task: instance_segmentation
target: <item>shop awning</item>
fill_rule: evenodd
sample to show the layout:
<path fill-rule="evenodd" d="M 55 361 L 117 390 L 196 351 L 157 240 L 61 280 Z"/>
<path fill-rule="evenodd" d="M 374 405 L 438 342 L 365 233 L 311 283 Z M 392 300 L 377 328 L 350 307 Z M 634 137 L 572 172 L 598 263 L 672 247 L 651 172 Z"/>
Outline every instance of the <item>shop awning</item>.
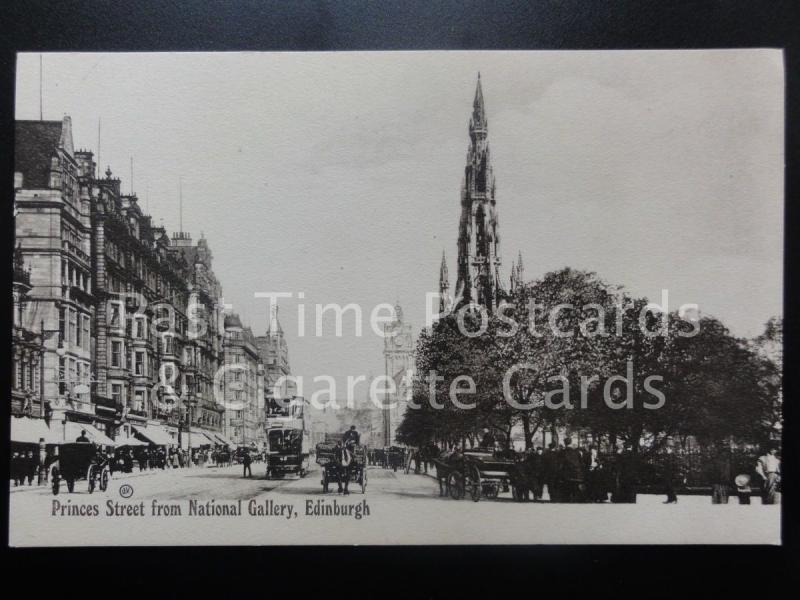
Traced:
<path fill-rule="evenodd" d="M 202 431 L 193 430 L 190 437 L 188 432 L 185 431 L 181 433 L 181 445 L 182 449 L 188 449 L 189 439 L 191 436 L 191 447 L 194 449 L 200 448 L 206 446 L 212 446 L 218 444 L 218 441 L 212 439 Z"/>
<path fill-rule="evenodd" d="M 221 434 L 214 432 L 213 435 L 217 439 L 219 444 L 227 446 L 233 448 L 237 445 L 230 440 Z"/>
<path fill-rule="evenodd" d="M 67 421 L 65 428 L 65 442 L 74 442 L 81 436 L 81 432 L 85 431 L 88 438 L 95 443 L 108 446 L 115 446 L 118 444 L 98 429 L 91 425 L 77 422 Z"/>
<path fill-rule="evenodd" d="M 118 447 L 125 446 L 149 446 L 149 443 L 138 439 L 134 437 L 130 437 L 126 438 L 121 438 L 116 440 L 117 445 Z"/>
<path fill-rule="evenodd" d="M 38 444 L 40 439 L 44 438 L 46 443 L 58 443 L 60 440 L 56 434 L 48 428 L 44 420 L 39 418 L 23 417 L 12 417 L 11 422 L 11 435 L 10 440 L 13 442 Z"/>
<path fill-rule="evenodd" d="M 135 432 L 153 444 L 169 446 L 176 445 L 176 440 L 165 430 L 157 425 L 149 425 L 146 427 L 131 427 Z"/>

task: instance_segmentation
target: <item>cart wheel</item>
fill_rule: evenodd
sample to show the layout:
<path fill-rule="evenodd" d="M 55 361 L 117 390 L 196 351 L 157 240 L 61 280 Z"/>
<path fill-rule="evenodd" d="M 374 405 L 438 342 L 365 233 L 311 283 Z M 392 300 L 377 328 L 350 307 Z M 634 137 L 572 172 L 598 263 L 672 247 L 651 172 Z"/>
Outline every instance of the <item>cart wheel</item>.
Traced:
<path fill-rule="evenodd" d="M 100 487 L 101 491 L 106 491 L 108 487 L 109 479 L 109 473 L 108 469 L 103 469 L 100 480 Z"/>
<path fill-rule="evenodd" d="M 75 480 L 73 479 L 66 479 L 67 487 L 69 493 L 73 493 Z"/>
<path fill-rule="evenodd" d="M 52 480 L 52 489 L 53 495 L 58 495 L 60 488 L 60 479 L 57 473 L 54 472 L 51 476 Z"/>
<path fill-rule="evenodd" d="M 363 472 L 361 480 L 361 488 L 362 494 L 364 494 L 367 486 L 367 471 L 366 466 L 363 470 Z"/>
<path fill-rule="evenodd" d="M 482 486 L 480 473 L 477 467 L 473 465 L 470 469 L 468 481 L 465 485 L 465 488 L 469 488 L 471 497 L 474 502 L 478 502 L 481 496 Z"/>
<path fill-rule="evenodd" d="M 448 488 L 451 498 L 458 500 L 462 499 L 464 496 L 464 483 L 462 475 L 456 471 L 450 473 L 448 480 Z"/>
<path fill-rule="evenodd" d="M 88 485 L 88 490 L 90 494 L 94 491 L 96 484 L 96 470 L 94 465 L 90 465 L 88 469 L 87 475 Z"/>

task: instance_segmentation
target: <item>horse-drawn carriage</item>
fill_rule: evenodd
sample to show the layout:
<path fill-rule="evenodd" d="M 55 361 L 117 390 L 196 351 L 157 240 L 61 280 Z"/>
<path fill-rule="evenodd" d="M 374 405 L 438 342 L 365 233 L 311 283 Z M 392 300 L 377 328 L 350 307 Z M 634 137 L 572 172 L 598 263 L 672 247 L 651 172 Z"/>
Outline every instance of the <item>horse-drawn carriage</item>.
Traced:
<path fill-rule="evenodd" d="M 440 489 L 440 496 L 448 495 L 454 499 L 461 499 L 467 494 L 475 503 L 483 497 L 492 499 L 497 497 L 501 491 L 506 491 L 511 488 L 513 497 L 518 500 L 523 485 L 518 479 L 519 470 L 517 461 L 509 456 L 503 456 L 491 451 L 481 450 L 468 450 L 463 452 L 456 451 L 443 453 L 433 460 Z"/>
<path fill-rule="evenodd" d="M 337 459 L 337 444 L 329 442 L 316 444 L 316 461 L 322 468 L 322 479 L 323 493 L 328 493 L 330 483 L 344 484 L 343 476 L 349 475 L 349 482 L 360 484 L 362 494 L 365 493 L 367 482 L 367 446 L 355 445 L 349 445 L 342 447 L 344 460 Z"/>
<path fill-rule="evenodd" d="M 403 467 L 405 460 L 405 449 L 401 447 L 392 446 L 385 449 L 385 468 L 389 468 L 396 472 L 398 469 Z"/>
<path fill-rule="evenodd" d="M 65 480 L 69 492 L 73 493 L 75 481 L 84 478 L 88 481 L 88 490 L 91 494 L 98 485 L 101 491 L 106 491 L 110 477 L 109 457 L 104 454 L 100 446 L 93 443 L 76 442 L 60 444 L 58 458 L 51 467 L 51 479 L 52 491 L 55 496 L 59 493 L 61 479 Z"/>

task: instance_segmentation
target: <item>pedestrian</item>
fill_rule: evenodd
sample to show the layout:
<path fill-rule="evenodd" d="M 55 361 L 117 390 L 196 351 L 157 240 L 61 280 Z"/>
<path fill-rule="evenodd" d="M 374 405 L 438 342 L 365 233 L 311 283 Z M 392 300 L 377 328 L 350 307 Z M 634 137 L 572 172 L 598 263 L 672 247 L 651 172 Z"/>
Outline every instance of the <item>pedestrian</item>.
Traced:
<path fill-rule="evenodd" d="M 756 467 L 756 471 L 762 480 L 762 504 L 774 504 L 779 502 L 781 462 L 777 455 L 777 447 L 773 445 L 769 449 L 765 454 L 758 459 Z"/>
<path fill-rule="evenodd" d="M 15 487 L 19 486 L 20 476 L 22 471 L 21 467 L 20 454 L 19 452 L 13 452 L 11 460 L 11 476 L 14 482 Z"/>
<path fill-rule="evenodd" d="M 603 485 L 602 478 L 603 474 L 599 458 L 598 448 L 593 444 L 589 444 L 584 453 L 584 458 L 586 478 L 586 496 L 588 501 L 593 502 L 602 502 L 606 499 L 603 493 Z"/>
<path fill-rule="evenodd" d="M 47 468 L 46 470 L 47 455 L 46 444 L 44 438 L 39 439 L 38 459 L 37 464 L 38 468 L 37 477 L 37 484 L 40 485 L 46 484 L 47 480 Z"/>
<path fill-rule="evenodd" d="M 638 458 L 634 452 L 629 442 L 615 457 L 614 472 L 614 488 L 612 492 L 612 502 L 617 503 L 636 503 L 637 497 L 636 485 L 638 480 Z"/>
<path fill-rule="evenodd" d="M 252 477 L 251 465 L 252 459 L 249 452 L 247 450 L 243 456 L 243 477 L 249 478 Z"/>
<path fill-rule="evenodd" d="M 677 458 L 671 445 L 667 446 L 663 457 L 662 472 L 662 481 L 666 495 L 665 504 L 677 503 L 678 499 L 675 490 L 675 479 L 677 475 Z"/>
<path fill-rule="evenodd" d="M 584 460 L 579 450 L 572 445 L 572 439 L 568 437 L 565 441 L 565 447 L 561 454 L 561 478 L 564 485 L 565 501 L 570 503 L 583 502 L 585 495 L 585 491 Z"/>
<path fill-rule="evenodd" d="M 90 443 L 91 441 L 88 437 L 86 431 L 87 430 L 82 430 L 80 435 L 75 441 L 79 443 Z"/>
<path fill-rule="evenodd" d="M 495 446 L 496 442 L 496 438 L 489 428 L 484 427 L 481 441 L 479 445 L 481 449 L 489 450 L 493 450 Z"/>
<path fill-rule="evenodd" d="M 18 465 L 18 469 L 19 485 L 24 487 L 26 478 L 28 470 L 29 460 L 26 451 L 19 452 Z"/>
<path fill-rule="evenodd" d="M 544 466 L 543 464 L 544 452 L 543 448 L 539 446 L 535 450 L 534 454 L 531 458 L 531 464 L 532 492 L 534 501 L 541 501 L 543 497 L 544 479 L 543 481 Z"/>
<path fill-rule="evenodd" d="M 123 451 L 124 473 L 131 473 L 133 470 L 133 463 L 134 463 L 132 454 L 132 450 L 129 448 Z"/>
<path fill-rule="evenodd" d="M 29 487 L 33 484 L 33 480 L 36 478 L 36 474 L 38 470 L 38 462 L 37 458 L 34 454 L 34 450 L 29 450 L 27 454 L 27 462 L 25 475 L 27 479 Z"/>
<path fill-rule="evenodd" d="M 711 461 L 712 504 L 727 504 L 729 500 L 730 486 L 732 479 L 732 469 L 730 451 L 721 447 L 713 448 L 714 455 Z"/>
<path fill-rule="evenodd" d="M 543 482 L 547 489 L 550 502 L 561 502 L 559 486 L 559 451 L 556 443 L 552 441 L 547 452 L 543 453 L 542 462 Z"/>

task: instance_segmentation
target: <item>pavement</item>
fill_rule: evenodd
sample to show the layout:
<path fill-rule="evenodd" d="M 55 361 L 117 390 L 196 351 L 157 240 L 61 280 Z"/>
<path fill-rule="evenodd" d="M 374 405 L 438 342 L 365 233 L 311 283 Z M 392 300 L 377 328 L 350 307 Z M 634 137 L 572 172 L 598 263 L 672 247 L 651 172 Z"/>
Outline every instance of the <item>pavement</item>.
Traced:
<path fill-rule="evenodd" d="M 756 498 L 752 505 L 712 505 L 709 496 L 680 496 L 678 504 L 664 505 L 662 496 L 640 495 L 636 504 L 585 504 L 517 503 L 506 492 L 493 500 L 456 500 L 439 496 L 437 481 L 429 476 L 369 467 L 367 491 L 362 495 L 358 484 L 351 484 L 351 495 L 322 494 L 321 472 L 315 468 L 306 477 L 266 480 L 263 463 L 253 464 L 253 478 L 243 478 L 241 465 L 115 474 L 106 492 L 89 493 L 84 481 L 77 482 L 75 494 L 62 493 L 55 498 L 47 487 L 13 488 L 10 497 L 10 544 L 15 546 L 134 545 L 389 544 L 627 544 L 631 543 L 702 544 L 780 544 L 780 506 L 762 506 Z M 140 509 L 145 516 L 129 514 Z"/>

